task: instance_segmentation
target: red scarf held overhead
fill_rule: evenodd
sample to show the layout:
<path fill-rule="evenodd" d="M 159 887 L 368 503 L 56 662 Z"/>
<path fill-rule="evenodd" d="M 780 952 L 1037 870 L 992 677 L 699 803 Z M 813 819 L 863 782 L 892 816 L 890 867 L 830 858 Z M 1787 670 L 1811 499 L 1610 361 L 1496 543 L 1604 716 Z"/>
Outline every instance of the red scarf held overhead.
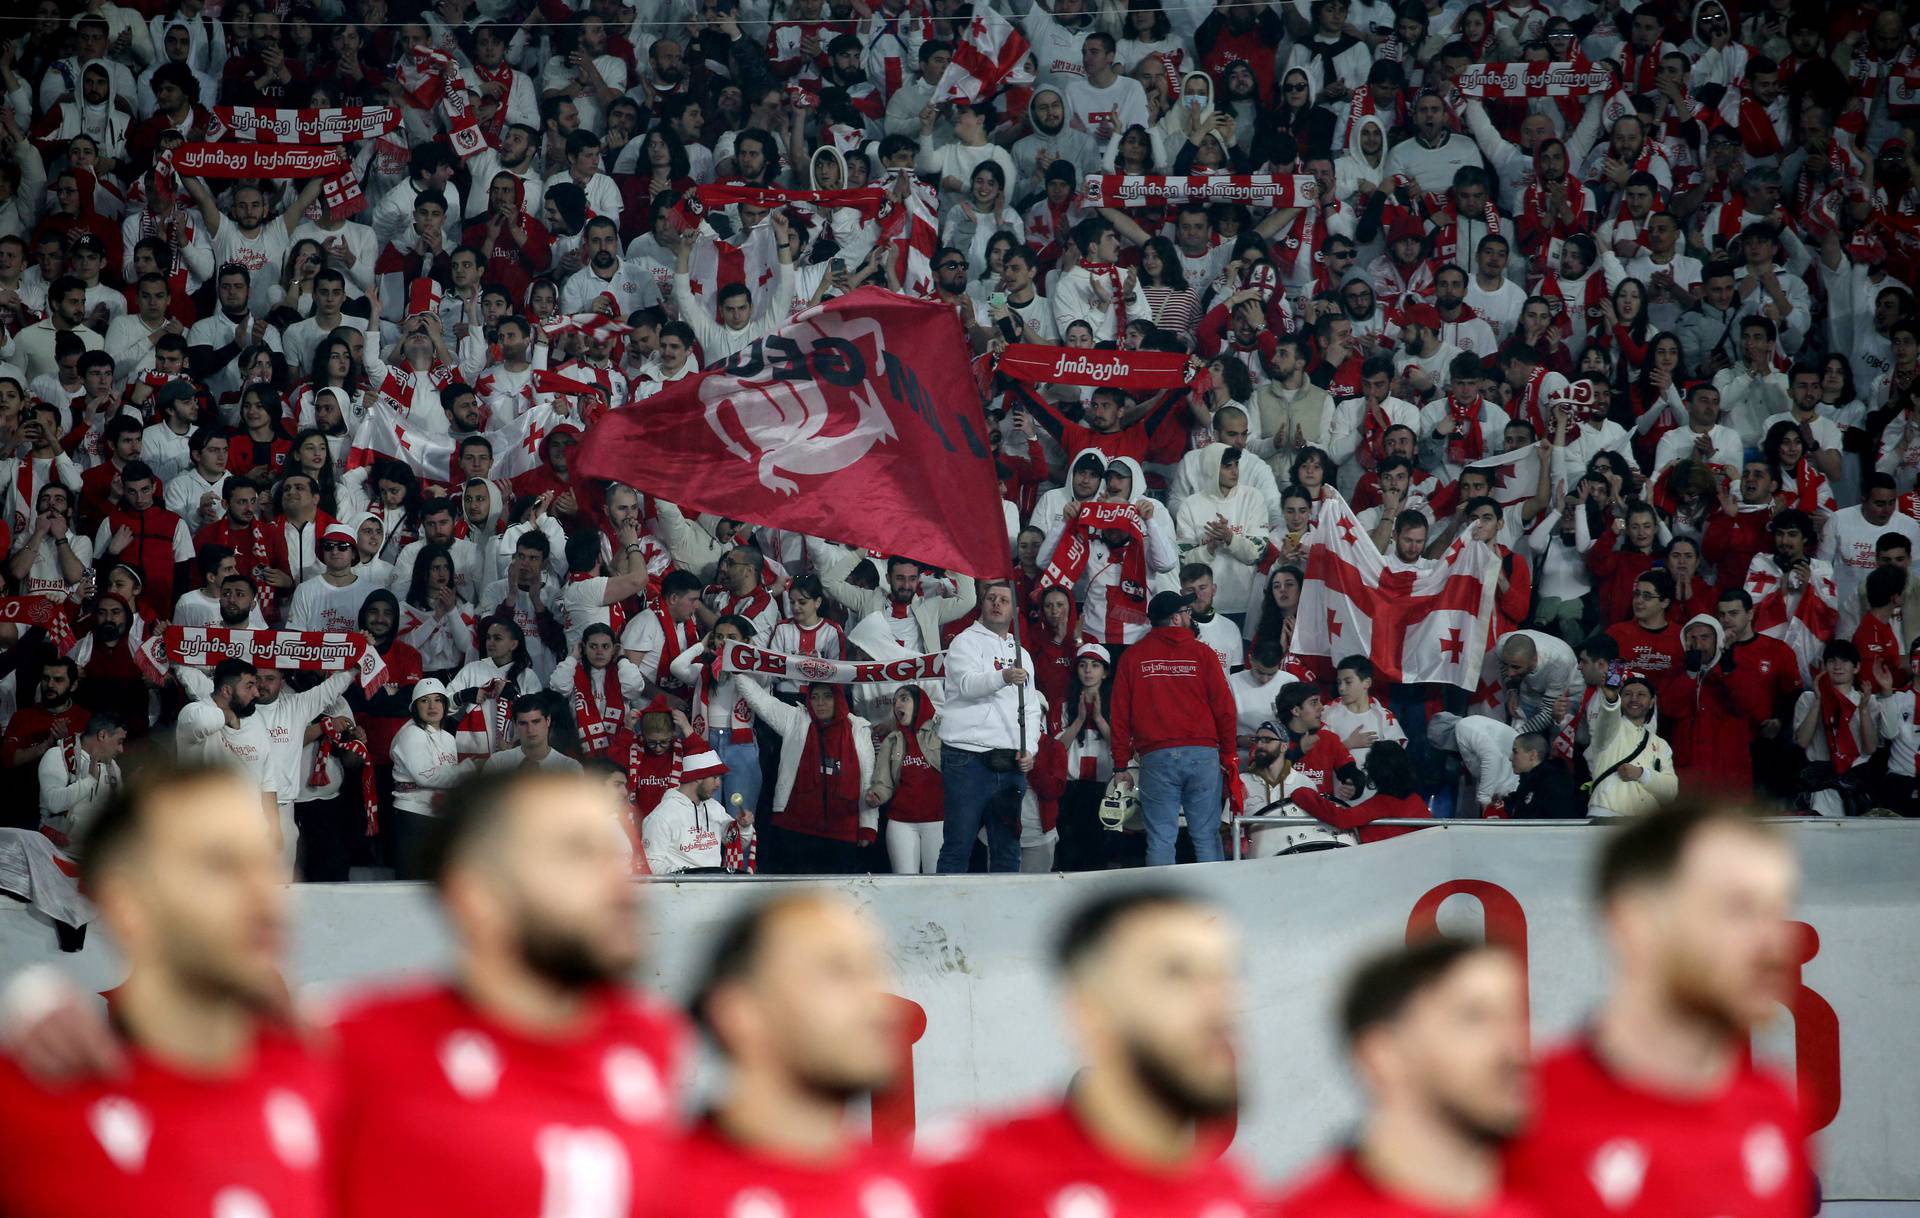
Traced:
<path fill-rule="evenodd" d="M 1040 590 L 1059 586 L 1070 593 L 1087 566 L 1093 534 L 1110 530 L 1124 531 L 1130 538 L 1122 553 L 1120 581 L 1108 591 L 1107 619 L 1113 624 L 1145 624 L 1148 581 L 1146 562 L 1145 523 L 1134 504 L 1102 501 L 1082 503 L 1039 581 Z"/>
<path fill-rule="evenodd" d="M 623 725 L 625 714 L 624 700 L 618 677 L 617 661 L 603 670 L 603 699 L 597 709 L 591 678 L 592 668 L 582 659 L 575 668 L 572 701 L 583 752 L 593 756 L 608 750 L 613 736 Z"/>
<path fill-rule="evenodd" d="M 885 188 L 877 186 L 837 190 L 803 190 L 738 183 L 697 186 L 696 192 L 699 202 L 710 210 L 741 203 L 769 209 L 800 203 L 826 209 L 853 208 L 863 223 L 874 221 L 886 200 Z"/>
<path fill-rule="evenodd" d="M 1064 384 L 1123 388 L 1133 391 L 1179 388 L 1194 380 L 1195 369 L 1186 355 L 1176 352 L 1083 349 L 1035 344 L 1009 344 L 998 360 L 997 371 L 1021 381 L 1036 384 Z"/>
<path fill-rule="evenodd" d="M 799 770 L 800 774 L 817 775 L 829 798 L 842 803 L 857 803 L 861 797 L 859 757 L 855 747 L 847 704 L 841 686 L 812 682 L 807 689 L 809 699 L 814 689 L 823 688 L 832 691 L 835 703 L 834 717 L 825 724 L 810 720 L 808 733 L 801 757 Z"/>
<path fill-rule="evenodd" d="M 1853 732 L 1854 719 L 1860 707 L 1839 690 L 1823 672 L 1815 679 L 1820 701 L 1820 712 L 1833 768 L 1837 774 L 1846 774 L 1860 759 L 1860 751 Z"/>

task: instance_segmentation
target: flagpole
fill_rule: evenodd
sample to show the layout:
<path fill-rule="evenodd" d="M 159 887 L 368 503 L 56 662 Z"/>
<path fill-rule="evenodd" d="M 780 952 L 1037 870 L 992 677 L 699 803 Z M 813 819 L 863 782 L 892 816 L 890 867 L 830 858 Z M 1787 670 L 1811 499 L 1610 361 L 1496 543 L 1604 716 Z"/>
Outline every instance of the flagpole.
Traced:
<path fill-rule="evenodd" d="M 1026 680 L 1016 686 L 1018 714 L 1017 730 L 1019 742 L 1017 753 L 1026 751 L 1025 736 L 1025 718 L 1027 683 L 1034 675 L 1029 672 Z M 1017 580 L 1009 579 L 1010 593 L 1014 593 L 1015 611 L 1012 617 L 1012 634 L 1016 649 L 1014 660 L 1017 666 L 1020 662 L 1022 645 L 1020 631 L 1020 621 L 1023 610 L 1017 599 Z"/>

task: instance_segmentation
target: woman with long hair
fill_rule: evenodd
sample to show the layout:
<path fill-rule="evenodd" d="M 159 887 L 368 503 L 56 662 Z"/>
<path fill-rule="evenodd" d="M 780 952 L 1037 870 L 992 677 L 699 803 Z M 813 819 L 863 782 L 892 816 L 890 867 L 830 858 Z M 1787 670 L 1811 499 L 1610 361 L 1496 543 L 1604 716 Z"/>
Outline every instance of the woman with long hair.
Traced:
<path fill-rule="evenodd" d="M 991 160 L 983 160 L 972 170 L 969 192 L 949 206 L 942 228 L 942 242 L 966 252 L 970 265 L 984 262 L 988 242 L 997 232 L 1008 231 L 1024 240 L 1024 224 L 1019 214 L 1008 202 L 1006 195 L 1006 174 L 1001 165 Z"/>
<path fill-rule="evenodd" d="M 465 664 L 447 684 L 448 693 L 460 718 L 457 734 L 462 755 L 486 756 L 515 745 L 511 705 L 517 697 L 543 691 L 544 685 L 532 667 L 524 631 L 509 613 L 489 618 L 482 633 L 482 656 Z"/>
<path fill-rule="evenodd" d="M 228 473 L 248 478 L 263 488 L 269 485 L 283 473 L 292 449 L 292 442 L 282 423 L 282 409 L 277 391 L 269 384 L 251 384 L 242 391 L 240 401 L 240 429 L 229 437 Z"/>
<path fill-rule="evenodd" d="M 616 734 L 625 729 L 630 709 L 636 713 L 644 705 L 646 681 L 638 666 L 624 656 L 610 625 L 595 622 L 584 629 L 574 654 L 562 659 L 549 676 L 550 688 L 570 701 L 582 757 L 607 753 Z"/>
<path fill-rule="evenodd" d="M 1806 436 L 1798 422 L 1783 418 L 1769 427 L 1762 444 L 1763 456 L 1781 471 L 1781 484 L 1775 498 L 1786 508 L 1796 508 L 1813 516 L 1817 523 L 1838 510 L 1833 490 L 1826 476 L 1809 457 Z"/>
<path fill-rule="evenodd" d="M 1538 364 L 1547 371 L 1571 377 L 1574 366 L 1571 353 L 1553 323 L 1553 306 L 1544 296 L 1528 296 L 1523 304 L 1516 326 L 1501 347 L 1503 353 L 1513 347 L 1524 345 L 1532 347 L 1538 357 Z"/>
<path fill-rule="evenodd" d="M 474 656 L 474 623 L 469 607 L 461 602 L 456 586 L 455 567 L 451 549 L 441 543 L 423 543 L 416 555 L 410 581 L 401 609 L 400 636 L 419 652 L 426 672 L 444 677 L 454 673 Z"/>
<path fill-rule="evenodd" d="M 314 347 L 306 382 L 296 388 L 289 400 L 292 425 L 303 428 L 314 426 L 314 397 L 321 388 L 336 388 L 344 391 L 350 401 L 357 402 L 367 385 L 367 371 L 354 353 L 352 345 L 346 338 L 331 334 L 322 338 Z"/>
<path fill-rule="evenodd" d="M 1283 565 L 1275 568 L 1269 576 L 1265 595 L 1261 601 L 1257 621 L 1249 650 L 1269 641 L 1276 643 L 1284 652 L 1290 652 L 1300 594 L 1304 585 L 1304 571 L 1297 566 Z"/>
<path fill-rule="evenodd" d="M 1637 278 L 1627 277 L 1616 285 L 1610 298 L 1600 304 L 1606 327 L 1599 344 L 1610 346 L 1618 351 L 1620 361 L 1629 366 L 1638 367 L 1648 355 L 1649 333 L 1648 299 L 1645 285 Z"/>
<path fill-rule="evenodd" d="M 1154 236 L 1141 249 L 1138 280 L 1151 306 L 1153 325 L 1179 336 L 1190 336 L 1200 316 L 1198 295 L 1187 280 L 1184 265 L 1173 242 L 1165 236 Z"/>
<path fill-rule="evenodd" d="M 343 519 L 366 510 L 366 498 L 362 491 L 351 485 L 342 483 L 337 474 L 329 437 L 317 428 L 301 430 L 292 438 L 290 453 L 286 465 L 288 472 L 304 473 L 313 479 L 318 489 L 320 509 L 336 519 Z"/>

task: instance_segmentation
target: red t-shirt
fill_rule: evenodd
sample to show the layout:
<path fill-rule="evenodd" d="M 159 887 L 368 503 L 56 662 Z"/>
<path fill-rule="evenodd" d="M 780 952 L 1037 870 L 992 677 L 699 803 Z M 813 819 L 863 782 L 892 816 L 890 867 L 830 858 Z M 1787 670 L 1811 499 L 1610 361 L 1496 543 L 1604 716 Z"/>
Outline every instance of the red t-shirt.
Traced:
<path fill-rule="evenodd" d="M 1630 668 L 1656 677 L 1684 669 L 1684 651 L 1679 627 L 1670 620 L 1661 631 L 1650 631 L 1633 621 L 1619 622 L 1607 628 L 1606 633 L 1619 645 L 1621 660 Z"/>
<path fill-rule="evenodd" d="M 1346 1151 L 1289 1185 L 1269 1210 L 1274 1218 L 1537 1218 L 1538 1211 L 1512 1195 L 1502 1194 L 1484 1206 L 1471 1209 L 1441 1208 L 1389 1193 L 1364 1173 L 1351 1151 Z"/>
<path fill-rule="evenodd" d="M 1058 1105 L 973 1132 L 955 1155 L 932 1170 L 933 1203 L 928 1218 L 1078 1218 L 1089 1215 L 1125 1215 L 1131 1218 L 1227 1218 L 1253 1212 L 1252 1193 L 1235 1165 L 1219 1156 L 1220 1145 L 1205 1146 L 1177 1167 L 1150 1166 L 1123 1159 L 1094 1142 L 1069 1107 Z"/>
<path fill-rule="evenodd" d="M 1508 1148 L 1508 1186 L 1550 1218 L 1803 1218 L 1813 1207 L 1814 1185 L 1805 1145 L 1806 1129 L 1788 1086 L 1744 1061 L 1719 1093 L 1699 1098 L 1664 1095 L 1612 1075 L 1586 1042 L 1577 1042 L 1547 1056 L 1537 1069 L 1537 1105 L 1531 1130 Z"/>
<path fill-rule="evenodd" d="M 228 1077 L 186 1074 L 135 1051 L 127 1076 L 97 1081 L 77 1080 L 50 1091 L 39 1088 L 6 1059 L 0 1059 L 0 1213 L 19 1218 L 324 1218 L 334 1102 L 333 1072 L 327 1063 L 283 1031 L 261 1030 L 244 1069 Z"/>
<path fill-rule="evenodd" d="M 633 1212 L 643 1186 L 664 1172 L 663 1160 L 687 1038 L 679 1017 L 637 995 L 611 990 L 593 999 L 585 1028 L 564 1038 L 535 1037 L 503 1026 L 483 1015 L 451 988 L 439 984 L 377 996 L 353 1006 L 336 1023 L 342 1077 L 339 1212 L 354 1218 L 467 1218 L 481 1214 L 620 1214 Z"/>
<path fill-rule="evenodd" d="M 1345 766 L 1353 763 L 1354 759 L 1350 751 L 1334 733 L 1323 730 L 1317 733 L 1315 743 L 1292 768 L 1292 772 L 1312 782 L 1316 790 L 1327 796 L 1333 796 L 1336 772 Z"/>
<path fill-rule="evenodd" d="M 740 1145 L 709 1122 L 702 1122 L 669 1143 L 671 1173 L 663 1175 L 636 1211 L 643 1218 L 921 1218 L 926 1213 L 920 1176 L 899 1152 L 859 1142 L 835 1160 L 803 1162 Z"/>

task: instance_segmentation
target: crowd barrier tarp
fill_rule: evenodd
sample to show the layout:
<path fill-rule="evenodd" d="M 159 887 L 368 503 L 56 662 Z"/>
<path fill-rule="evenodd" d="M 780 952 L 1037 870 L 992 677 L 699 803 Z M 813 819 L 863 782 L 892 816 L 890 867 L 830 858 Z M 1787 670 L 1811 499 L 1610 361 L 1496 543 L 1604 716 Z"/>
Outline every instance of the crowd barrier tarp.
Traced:
<path fill-rule="evenodd" d="M 1277 1178 L 1300 1167 L 1345 1134 L 1357 1102 L 1330 1024 L 1334 996 L 1357 955 L 1426 926 L 1498 938 L 1525 952 L 1535 1038 L 1543 1045 L 1575 1031 L 1603 992 L 1608 964 L 1587 895 L 1590 858 L 1607 830 L 1598 827 L 1530 828 L 1456 824 L 1358 848 L 1295 857 L 1188 867 L 1171 873 L 1012 877 L 864 877 L 835 882 L 887 929 L 917 1036 L 908 1081 L 874 1104 L 874 1119 L 896 1129 L 1059 1094 L 1072 1072 L 1047 971 L 1048 944 L 1060 916 L 1076 899 L 1105 886 L 1172 880 L 1208 893 L 1237 921 L 1248 946 L 1247 1101 L 1236 1134 L 1236 1150 L 1263 1178 Z M 1804 865 L 1802 962 L 1791 1009 L 1755 1045 L 1763 1057 L 1795 1072 L 1819 1126 L 1822 1183 L 1830 1199 L 1920 1200 L 1920 978 L 1920 826 L 1888 821 L 1795 825 L 1790 831 Z M 445 959 L 447 937 L 423 886 L 393 884 L 300 886 L 295 895 L 295 979 L 322 989 L 435 965 Z M 767 884 L 721 881 L 655 882 L 650 890 L 650 983 L 675 998 L 685 997 L 713 927 Z M 12 904 L 0 906 L 0 976 L 34 961 L 55 960 L 96 991 L 117 983 L 120 965 L 96 927 L 82 953 L 60 956 L 48 924 Z"/>

